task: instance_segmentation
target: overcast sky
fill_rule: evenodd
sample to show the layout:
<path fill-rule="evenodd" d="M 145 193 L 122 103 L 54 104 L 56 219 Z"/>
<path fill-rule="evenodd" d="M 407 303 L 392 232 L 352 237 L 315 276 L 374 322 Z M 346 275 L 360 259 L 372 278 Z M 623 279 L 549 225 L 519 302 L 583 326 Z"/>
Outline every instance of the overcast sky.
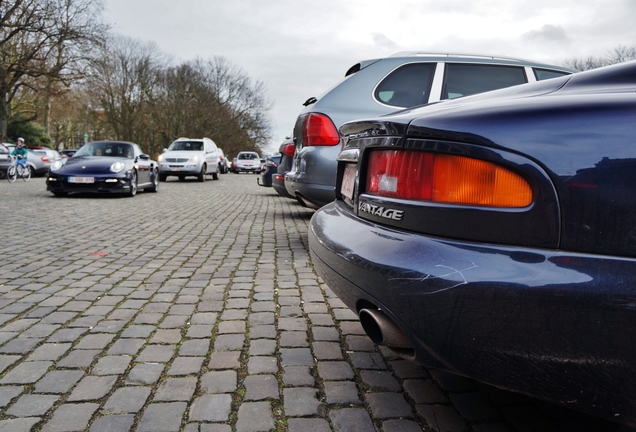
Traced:
<path fill-rule="evenodd" d="M 269 150 L 275 150 L 292 129 L 303 102 L 312 96 L 318 96 L 341 80 L 349 67 L 361 60 L 388 56 L 401 51 L 431 51 L 488 54 L 522 58 L 556 64 L 573 57 L 604 56 L 620 45 L 629 47 L 636 46 L 636 0 L 327 0 L 315 1 L 293 0 L 105 0 L 105 16 L 115 32 L 144 41 L 151 41 L 177 61 L 222 56 L 245 71 L 250 78 L 264 83 L 273 106 L 270 115 L 273 137 Z"/>

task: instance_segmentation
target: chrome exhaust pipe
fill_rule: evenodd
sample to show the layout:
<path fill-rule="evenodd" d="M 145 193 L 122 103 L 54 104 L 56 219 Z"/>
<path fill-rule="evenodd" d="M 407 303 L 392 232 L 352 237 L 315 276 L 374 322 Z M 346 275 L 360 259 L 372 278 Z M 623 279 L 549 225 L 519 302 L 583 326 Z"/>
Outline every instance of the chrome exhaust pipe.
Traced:
<path fill-rule="evenodd" d="M 413 347 L 409 339 L 389 317 L 379 309 L 361 309 L 359 313 L 359 317 L 362 327 L 373 342 L 379 345 L 384 345 L 390 348 L 395 348 L 401 350 L 413 350 Z"/>

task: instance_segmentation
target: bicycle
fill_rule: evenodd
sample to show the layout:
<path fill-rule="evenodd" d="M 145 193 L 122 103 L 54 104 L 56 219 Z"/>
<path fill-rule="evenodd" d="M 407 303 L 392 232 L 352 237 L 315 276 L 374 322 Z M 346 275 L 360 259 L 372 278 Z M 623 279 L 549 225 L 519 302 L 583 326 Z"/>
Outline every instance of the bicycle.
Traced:
<path fill-rule="evenodd" d="M 29 181 L 31 177 L 31 171 L 29 167 L 24 168 L 20 165 L 16 165 L 16 159 L 14 156 L 10 156 L 11 163 L 7 171 L 7 178 L 10 183 L 14 183 L 18 178 L 22 178 L 23 181 Z"/>

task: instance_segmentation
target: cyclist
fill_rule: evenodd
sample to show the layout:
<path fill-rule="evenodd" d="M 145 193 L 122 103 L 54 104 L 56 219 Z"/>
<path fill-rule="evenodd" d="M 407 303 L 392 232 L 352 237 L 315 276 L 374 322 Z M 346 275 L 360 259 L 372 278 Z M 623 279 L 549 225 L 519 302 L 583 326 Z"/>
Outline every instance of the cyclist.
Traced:
<path fill-rule="evenodd" d="M 27 161 L 28 151 L 25 145 L 24 140 L 21 136 L 17 140 L 17 145 L 11 153 L 12 156 L 16 156 L 16 160 L 15 164 L 17 170 L 17 165 L 22 166 L 24 172 L 29 169 L 26 162 Z"/>

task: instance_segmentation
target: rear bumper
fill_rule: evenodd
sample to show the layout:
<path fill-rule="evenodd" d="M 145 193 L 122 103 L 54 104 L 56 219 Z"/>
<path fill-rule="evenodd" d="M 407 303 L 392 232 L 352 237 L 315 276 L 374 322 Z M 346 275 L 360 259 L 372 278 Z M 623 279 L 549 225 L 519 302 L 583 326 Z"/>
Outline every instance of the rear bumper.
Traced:
<path fill-rule="evenodd" d="M 317 211 L 311 219 L 309 242 L 313 262 L 319 274 L 336 294 L 354 311 L 370 305 L 381 308 L 412 341 L 417 361 L 503 388 L 586 411 L 616 421 L 636 426 L 636 377 L 632 371 L 636 356 L 636 260 L 604 256 L 451 241 L 387 228 L 358 218 L 337 201 Z"/>

